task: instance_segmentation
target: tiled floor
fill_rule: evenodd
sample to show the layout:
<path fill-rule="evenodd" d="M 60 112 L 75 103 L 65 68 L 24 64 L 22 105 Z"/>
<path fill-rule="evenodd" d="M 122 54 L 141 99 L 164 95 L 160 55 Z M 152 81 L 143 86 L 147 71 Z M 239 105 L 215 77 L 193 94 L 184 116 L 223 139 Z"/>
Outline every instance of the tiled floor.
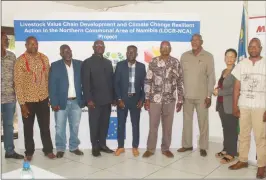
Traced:
<path fill-rule="evenodd" d="M 175 148 L 171 150 L 175 153 L 175 157 L 171 159 L 164 157 L 158 150 L 152 158 L 144 159 L 140 156 L 136 158 L 131 154 L 131 150 L 127 150 L 126 153 L 118 157 L 108 154 L 102 154 L 102 157 L 96 158 L 92 157 L 90 150 L 84 150 L 84 157 L 79 157 L 67 152 L 64 158 L 60 159 L 52 160 L 47 159 L 40 150 L 37 150 L 31 163 L 36 166 L 52 172 L 59 175 L 67 178 L 84 179 L 164 179 L 221 179 L 225 178 L 236 179 L 254 179 L 256 174 L 256 167 L 252 166 L 248 168 L 236 171 L 228 171 L 228 165 L 220 165 L 219 160 L 214 157 L 214 154 L 221 149 L 221 144 L 214 143 L 210 143 L 210 148 L 208 152 L 208 156 L 204 158 L 200 156 L 198 150 L 186 153 L 177 153 Z M 8 172 L 20 168 L 22 165 L 22 161 L 12 160 L 7 160 L 3 158 L 4 153 L 2 148 L 2 173 Z M 141 156 L 143 153 L 145 149 L 141 149 Z"/>

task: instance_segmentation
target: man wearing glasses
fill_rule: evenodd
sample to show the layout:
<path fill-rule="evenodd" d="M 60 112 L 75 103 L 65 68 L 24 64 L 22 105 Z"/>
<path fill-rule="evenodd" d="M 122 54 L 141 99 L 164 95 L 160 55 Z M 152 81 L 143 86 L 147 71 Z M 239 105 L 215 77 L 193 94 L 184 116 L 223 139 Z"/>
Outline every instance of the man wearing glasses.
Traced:
<path fill-rule="evenodd" d="M 214 87 L 216 81 L 215 77 L 214 60 L 212 54 L 204 50 L 202 46 L 203 42 L 201 34 L 193 34 L 191 42 L 192 50 L 185 52 L 181 57 L 181 66 L 184 73 L 184 103 L 183 112 L 184 110 L 183 119 L 183 127 L 182 144 L 182 148 L 178 149 L 178 152 L 183 152 L 193 150 L 192 138 L 193 136 L 193 119 L 194 109 L 196 108 L 197 115 L 199 127 L 200 135 L 199 141 L 200 155 L 204 157 L 207 156 L 208 142 L 209 138 L 208 109 L 211 105 L 211 97 Z"/>
<path fill-rule="evenodd" d="M 103 56 L 105 49 L 104 41 L 98 40 L 95 41 L 93 46 L 94 54 L 83 62 L 81 70 L 81 75 L 82 87 L 85 100 L 86 104 L 89 109 L 89 116 L 90 136 L 92 147 L 92 155 L 96 157 L 101 156 L 100 151 L 107 153 L 113 153 L 113 151 L 106 146 L 106 139 L 108 131 L 109 126 L 109 122 L 111 111 L 111 105 L 114 101 L 113 78 L 114 74 L 113 71 L 112 62 L 109 60 L 104 58 Z"/>
<path fill-rule="evenodd" d="M 183 102 L 183 75 L 181 67 L 179 62 L 175 57 L 170 56 L 171 48 L 170 42 L 166 41 L 163 41 L 160 46 L 160 51 L 161 55 L 152 59 L 152 60 L 149 64 L 144 86 L 145 96 L 146 94 L 145 108 L 149 113 L 149 126 L 150 126 L 147 145 L 147 151 L 143 155 L 144 158 L 148 158 L 154 154 L 156 148 L 158 132 L 158 128 L 160 123 L 160 118 L 162 121 L 162 141 L 161 148 L 162 154 L 169 158 L 174 157 L 173 153 L 169 150 L 171 144 L 172 130 L 173 121 L 175 109 L 177 113 L 181 110 Z M 176 104 L 176 96 L 179 98 Z"/>

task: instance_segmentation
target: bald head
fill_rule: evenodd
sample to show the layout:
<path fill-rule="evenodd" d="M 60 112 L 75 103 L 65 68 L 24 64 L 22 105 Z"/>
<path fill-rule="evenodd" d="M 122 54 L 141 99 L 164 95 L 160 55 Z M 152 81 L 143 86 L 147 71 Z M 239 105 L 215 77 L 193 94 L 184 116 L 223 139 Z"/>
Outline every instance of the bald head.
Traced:
<path fill-rule="evenodd" d="M 1 49 L 5 50 L 8 49 L 9 44 L 9 40 L 6 33 L 5 32 L 1 32 Z"/>
<path fill-rule="evenodd" d="M 96 40 L 94 43 L 93 47 L 94 53 L 94 54 L 102 56 L 105 50 L 105 46 L 103 41 L 101 40 Z"/>
<path fill-rule="evenodd" d="M 260 56 L 262 49 L 261 43 L 260 39 L 256 38 L 252 38 L 249 43 L 248 50 L 248 52 L 251 58 L 260 58 Z"/>

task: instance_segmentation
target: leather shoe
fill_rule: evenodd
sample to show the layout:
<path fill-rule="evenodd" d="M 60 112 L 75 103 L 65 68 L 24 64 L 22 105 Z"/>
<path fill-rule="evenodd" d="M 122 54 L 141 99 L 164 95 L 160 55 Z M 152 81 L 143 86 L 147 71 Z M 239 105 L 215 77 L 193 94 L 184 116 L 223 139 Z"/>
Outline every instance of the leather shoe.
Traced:
<path fill-rule="evenodd" d="M 206 150 L 201 149 L 200 151 L 200 155 L 203 157 L 206 157 L 207 155 L 207 154 Z"/>
<path fill-rule="evenodd" d="M 73 151 L 70 151 L 70 152 L 75 154 L 76 155 L 80 155 L 78 156 L 84 155 L 84 153 L 78 149 L 77 149 Z"/>
<path fill-rule="evenodd" d="M 9 158 L 18 159 L 24 159 L 24 156 L 19 154 L 15 152 L 12 154 L 5 154 L 5 158 Z"/>
<path fill-rule="evenodd" d="M 174 156 L 172 152 L 168 150 L 166 151 L 162 151 L 162 154 L 169 158 L 173 158 Z"/>
<path fill-rule="evenodd" d="M 52 159 L 56 158 L 55 154 L 51 152 L 52 153 L 48 153 L 44 155 L 46 156 L 50 159 Z"/>
<path fill-rule="evenodd" d="M 264 179 L 266 176 L 266 167 L 258 167 L 258 168 L 256 176 L 257 179 Z"/>
<path fill-rule="evenodd" d="M 92 149 L 92 154 L 94 157 L 98 157 L 102 155 L 101 154 L 99 150 L 100 149 Z"/>
<path fill-rule="evenodd" d="M 104 146 L 100 148 L 100 151 L 107 153 L 114 153 L 114 151 L 110 149 L 106 146 Z"/>
<path fill-rule="evenodd" d="M 228 167 L 230 170 L 238 170 L 243 168 L 247 168 L 248 167 L 248 163 L 247 162 L 243 162 L 239 161 L 237 163 Z"/>
<path fill-rule="evenodd" d="M 142 157 L 144 158 L 148 158 L 153 155 L 155 154 L 149 151 L 146 151 L 143 155 Z"/>
<path fill-rule="evenodd" d="M 193 147 L 187 148 L 183 147 L 179 149 L 178 148 L 177 152 L 181 152 L 192 151 L 193 149 Z"/>
<path fill-rule="evenodd" d="M 62 158 L 64 156 L 64 152 L 59 151 L 58 153 L 57 151 L 56 157 L 58 158 Z"/>

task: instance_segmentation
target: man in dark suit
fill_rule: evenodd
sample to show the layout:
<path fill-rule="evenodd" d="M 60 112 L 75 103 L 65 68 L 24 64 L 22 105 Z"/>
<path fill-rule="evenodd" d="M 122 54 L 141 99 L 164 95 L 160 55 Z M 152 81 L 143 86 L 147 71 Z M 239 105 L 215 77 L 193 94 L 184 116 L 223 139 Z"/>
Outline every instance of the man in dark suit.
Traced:
<path fill-rule="evenodd" d="M 111 111 L 111 105 L 114 101 L 113 78 L 114 77 L 112 64 L 110 60 L 104 58 L 103 56 L 105 49 L 104 41 L 98 40 L 95 41 L 93 46 L 94 54 L 83 62 L 81 72 L 82 82 L 82 86 L 85 99 L 87 105 L 89 109 L 89 117 L 90 135 L 92 146 L 92 155 L 96 157 L 101 155 L 100 152 L 101 151 L 108 153 L 114 153 L 106 145 L 106 139 L 108 131 Z"/>
<path fill-rule="evenodd" d="M 137 47 L 133 45 L 127 46 L 127 60 L 122 61 L 117 64 L 115 74 L 115 89 L 116 99 L 118 103 L 117 111 L 118 117 L 118 148 L 115 153 L 116 156 L 118 156 L 125 151 L 124 146 L 125 130 L 125 126 L 128 113 L 128 109 L 130 111 L 130 115 L 132 124 L 133 133 L 132 152 L 135 157 L 139 155 L 138 147 L 139 143 L 139 132 L 140 112 L 145 98 L 144 89 L 144 81 L 146 74 L 145 64 L 136 61 L 137 53 Z"/>
<path fill-rule="evenodd" d="M 51 65 L 49 77 L 49 93 L 50 101 L 52 108 L 55 113 L 56 133 L 55 139 L 56 143 L 57 155 L 56 153 L 57 158 L 63 158 L 66 147 L 66 123 L 68 118 L 70 130 L 69 151 L 77 155 L 83 155 L 83 152 L 79 150 L 78 146 L 80 143 L 78 136 L 79 126 L 82 112 L 81 108 L 85 107 L 84 106 L 84 101 L 82 93 L 81 82 L 81 69 L 82 61 L 72 59 L 72 51 L 68 45 L 62 45 L 60 48 L 60 54 L 62 59 L 52 63 Z"/>

